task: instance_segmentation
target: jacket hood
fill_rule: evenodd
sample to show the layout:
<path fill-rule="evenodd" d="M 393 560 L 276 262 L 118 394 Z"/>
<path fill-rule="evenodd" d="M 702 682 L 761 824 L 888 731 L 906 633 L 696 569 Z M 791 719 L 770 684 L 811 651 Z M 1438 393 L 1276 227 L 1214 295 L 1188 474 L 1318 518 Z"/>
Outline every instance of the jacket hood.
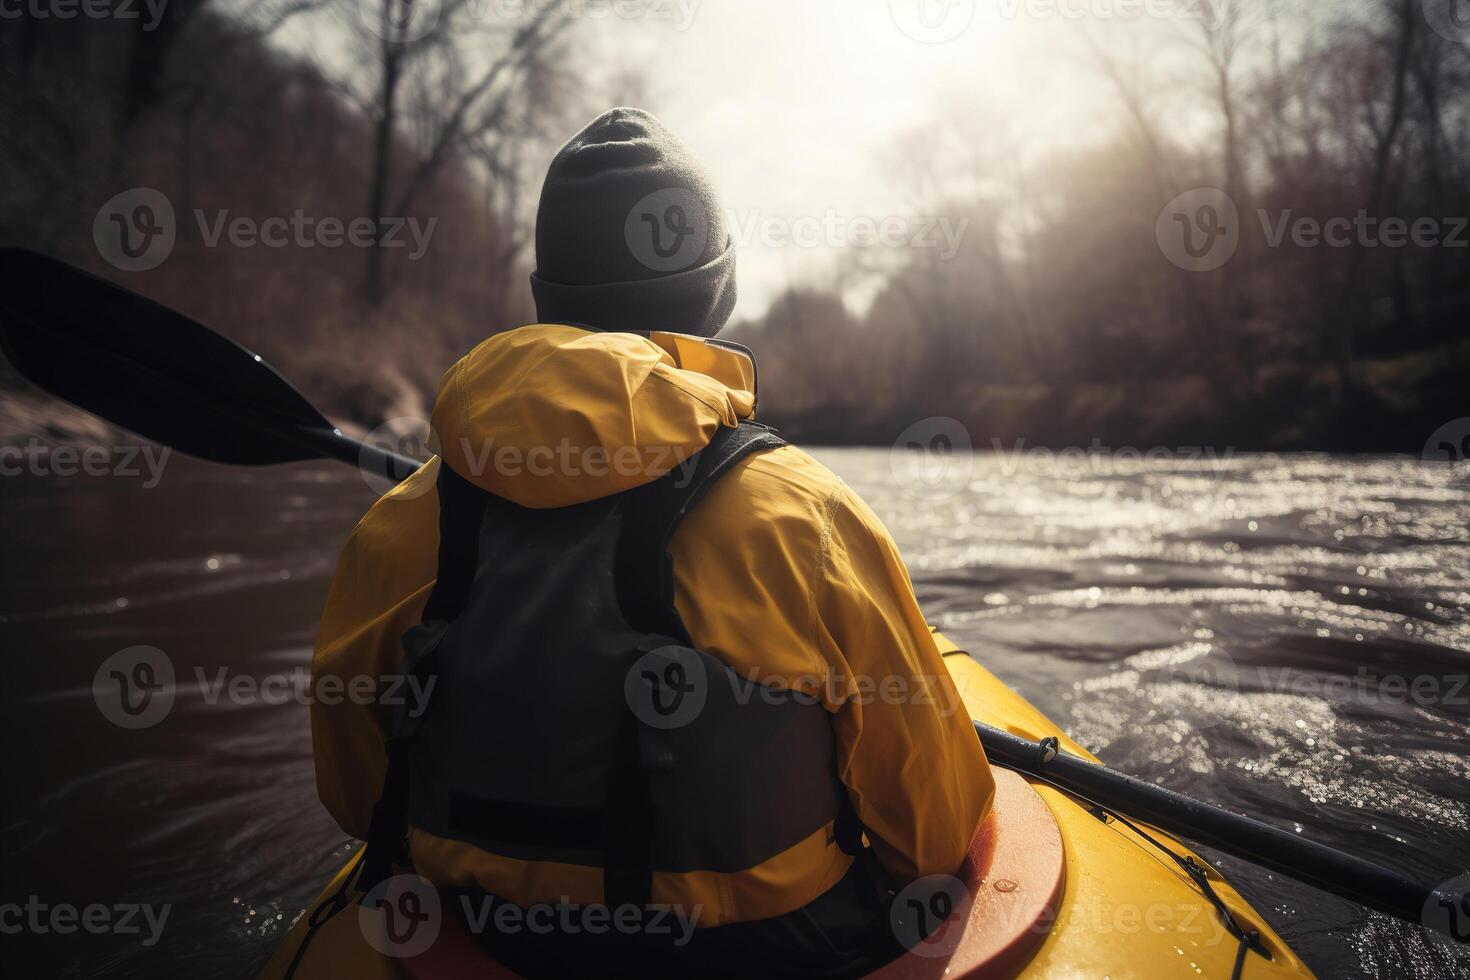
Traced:
<path fill-rule="evenodd" d="M 491 337 L 455 364 L 443 377 L 432 416 L 433 448 L 456 473 L 482 489 L 531 509 L 569 506 L 625 491 L 658 479 L 704 447 L 718 428 L 753 416 L 755 404 L 755 366 L 747 354 L 691 336 L 666 333 L 643 334 L 596 332 L 565 325 L 533 324 Z"/>

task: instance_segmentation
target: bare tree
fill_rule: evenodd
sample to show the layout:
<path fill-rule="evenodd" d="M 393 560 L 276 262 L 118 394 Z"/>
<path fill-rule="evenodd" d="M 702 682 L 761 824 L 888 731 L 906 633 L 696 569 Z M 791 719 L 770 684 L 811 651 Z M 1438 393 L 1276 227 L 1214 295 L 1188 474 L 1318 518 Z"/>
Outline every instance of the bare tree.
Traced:
<path fill-rule="evenodd" d="M 174 97 L 186 103 L 199 99 L 198 85 L 192 79 L 170 76 L 169 67 L 173 53 L 189 40 L 192 27 L 211 13 L 229 18 L 231 29 L 213 41 L 212 54 L 218 54 L 221 47 L 269 37 L 296 17 L 322 10 L 333 0 L 251 0 L 235 4 L 229 9 L 216 9 L 214 0 L 171 0 L 162 6 L 155 23 L 140 21 L 131 45 L 121 91 L 118 128 L 125 135 L 154 107 Z"/>
<path fill-rule="evenodd" d="M 484 259 L 486 271 L 494 280 L 507 286 L 494 292 L 496 307 L 488 311 L 493 326 L 508 322 L 511 291 L 508 287 L 518 262 L 529 252 L 535 220 L 534 176 L 577 111 L 578 81 L 559 66 L 564 59 L 541 58 L 530 61 L 518 79 L 516 95 L 506 103 L 510 108 L 500 116 L 498 126 L 480 128 L 467 139 L 467 152 L 484 170 L 485 211 L 497 230 L 499 247 Z"/>
<path fill-rule="evenodd" d="M 1136 56 L 1126 59 L 1106 46 L 1093 33 L 1087 33 L 1086 40 L 1093 64 L 1109 84 L 1124 108 L 1133 137 L 1142 147 L 1160 202 L 1166 201 L 1176 195 L 1175 184 L 1158 126 L 1149 108 L 1147 94 L 1151 87 L 1139 74 L 1142 59 Z"/>
<path fill-rule="evenodd" d="M 1370 216 L 1379 216 L 1386 201 L 1394 155 L 1407 114 L 1409 87 L 1421 14 L 1419 0 L 1377 0 L 1384 18 L 1384 30 L 1373 40 L 1383 55 L 1382 64 L 1389 80 L 1383 99 L 1368 98 L 1363 104 L 1362 125 L 1371 136 L 1371 155 L 1366 176 L 1367 186 L 1364 208 Z M 1325 303 L 1327 314 L 1325 330 L 1335 334 L 1336 398 L 1340 401 L 1354 385 L 1355 333 L 1352 315 L 1356 301 L 1364 251 L 1361 244 L 1348 250 L 1344 278 L 1335 300 Z"/>
<path fill-rule="evenodd" d="M 1220 116 L 1220 154 L 1224 194 L 1244 213 L 1248 208 L 1250 195 L 1245 175 L 1241 67 L 1242 58 L 1265 12 L 1256 0 L 1212 0 L 1199 8 L 1200 14 L 1181 18 L 1189 45 L 1205 64 L 1209 77 L 1208 93 Z M 1251 278 L 1251 249 L 1243 249 L 1235 260 L 1218 269 L 1215 294 L 1209 302 L 1225 309 L 1231 326 L 1217 332 L 1219 381 L 1227 389 L 1251 388 L 1255 382 L 1254 353 L 1257 347 L 1248 330 L 1252 300 L 1247 286 Z"/>
<path fill-rule="evenodd" d="M 379 0 L 377 24 L 361 25 L 359 37 L 369 56 L 373 81 L 370 97 L 359 99 L 374 126 L 366 210 L 376 229 L 374 246 L 368 249 L 363 291 L 370 305 L 380 305 L 385 294 L 381 240 L 384 220 L 391 212 L 406 216 L 420 194 L 453 160 L 462 159 L 491 134 L 508 131 L 512 96 L 528 73 L 536 69 L 568 21 L 551 12 L 529 8 L 519 23 L 483 17 L 483 6 L 470 0 L 446 0 L 436 12 L 438 19 L 426 30 L 416 22 L 413 0 Z M 420 140 L 404 174 L 394 173 L 397 145 L 410 120 Z M 414 98 L 414 113 L 405 113 L 405 96 Z"/>
<path fill-rule="evenodd" d="M 1198 16 L 1182 18 L 1191 47 L 1201 56 L 1209 71 L 1212 96 L 1222 120 L 1222 155 L 1225 192 L 1233 199 L 1241 199 L 1244 181 L 1239 80 L 1239 59 L 1263 13 L 1259 5 L 1242 0 L 1213 0 L 1201 8 L 1204 12 Z"/>

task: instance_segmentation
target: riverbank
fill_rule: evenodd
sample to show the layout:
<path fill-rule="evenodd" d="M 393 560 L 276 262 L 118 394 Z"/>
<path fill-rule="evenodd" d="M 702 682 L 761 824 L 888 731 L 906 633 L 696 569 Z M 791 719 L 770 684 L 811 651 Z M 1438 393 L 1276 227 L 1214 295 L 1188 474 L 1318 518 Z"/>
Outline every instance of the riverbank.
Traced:
<path fill-rule="evenodd" d="M 1193 447 L 1215 451 L 1313 451 L 1422 454 L 1435 431 L 1470 412 L 1462 393 L 1470 370 L 1470 341 L 1388 358 L 1361 360 L 1356 367 L 1357 387 L 1335 398 L 1334 374 L 1329 366 L 1287 362 L 1263 366 L 1244 390 L 1223 391 L 1204 376 L 1060 385 L 1029 383 L 978 385 L 957 390 L 917 392 L 902 405 L 885 405 L 856 398 L 850 403 L 785 411 L 779 401 L 762 400 L 763 418 L 797 440 L 820 445 L 890 445 L 920 420 L 951 417 L 962 425 L 975 449 L 1009 453 L 1039 447 L 1106 453 L 1125 447 L 1142 451 L 1160 446 L 1175 450 Z"/>
<path fill-rule="evenodd" d="M 920 428 L 920 439 L 942 419 L 958 422 L 971 449 L 1005 454 L 1043 449 L 1107 453 L 1163 448 L 1175 452 L 1315 451 L 1424 454 L 1432 434 L 1470 411 L 1463 397 L 1464 379 L 1470 375 L 1470 342 L 1358 362 L 1356 388 L 1335 400 L 1333 372 L 1329 366 L 1284 362 L 1261 366 L 1246 391 L 1225 392 L 1202 376 L 1115 382 L 986 384 L 921 392 L 891 404 L 855 388 L 849 403 L 809 405 L 763 390 L 759 416 L 797 443 L 834 446 L 889 446 Z M 115 427 L 23 384 L 7 367 L 0 379 L 0 446 L 113 444 L 125 438 Z M 428 418 L 432 392 L 412 385 L 400 371 L 382 371 L 367 377 L 344 377 L 312 385 L 325 413 L 349 432 L 365 433 L 390 418 Z"/>

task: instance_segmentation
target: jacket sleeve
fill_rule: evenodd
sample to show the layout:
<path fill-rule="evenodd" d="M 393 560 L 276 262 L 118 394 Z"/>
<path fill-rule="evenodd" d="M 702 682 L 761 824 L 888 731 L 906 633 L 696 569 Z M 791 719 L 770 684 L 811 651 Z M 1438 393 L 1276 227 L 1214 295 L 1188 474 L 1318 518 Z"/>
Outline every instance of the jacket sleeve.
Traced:
<path fill-rule="evenodd" d="M 820 547 L 813 595 L 815 640 L 846 695 L 834 703 L 839 771 L 881 863 L 901 885 L 930 873 L 953 873 L 961 865 L 978 826 L 988 812 L 994 792 L 993 779 L 968 712 L 944 662 L 935 636 L 920 611 L 908 573 L 888 532 L 869 508 L 843 485 L 828 500 L 827 530 Z"/>
<path fill-rule="evenodd" d="M 344 832 L 365 840 L 373 806 L 381 790 L 386 766 L 384 736 L 387 717 L 375 703 L 384 677 L 395 670 L 403 658 L 402 635 L 420 620 L 436 574 L 439 508 L 435 487 L 439 464 L 436 458 L 378 501 L 356 527 L 340 556 L 319 627 L 312 665 L 311 724 L 318 796 Z"/>

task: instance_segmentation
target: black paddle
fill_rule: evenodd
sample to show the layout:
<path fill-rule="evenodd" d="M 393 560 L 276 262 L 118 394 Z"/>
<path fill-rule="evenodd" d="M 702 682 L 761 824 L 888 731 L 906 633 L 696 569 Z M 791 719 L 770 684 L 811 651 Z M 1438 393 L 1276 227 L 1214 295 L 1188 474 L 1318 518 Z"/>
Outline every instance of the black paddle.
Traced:
<path fill-rule="evenodd" d="M 407 477 L 420 465 L 413 460 L 352 439 L 336 430 L 300 393 L 259 357 L 179 313 L 59 261 L 26 250 L 0 249 L 0 345 L 20 372 L 43 389 L 163 445 L 215 462 L 256 465 L 324 458 L 340 459 L 398 481 Z M 1470 898 L 1413 882 L 1401 874 L 1270 826 L 976 722 L 976 729 L 993 763 L 1022 771 L 1127 817 L 1282 872 L 1353 901 L 1415 923 L 1427 924 L 1462 943 L 1470 941 Z"/>
<path fill-rule="evenodd" d="M 411 459 L 353 439 L 341 433 L 285 379 L 259 357 L 194 320 L 131 291 L 36 252 L 0 248 L 0 346 L 21 374 L 46 391 L 149 439 L 205 460 L 240 465 L 262 465 L 325 458 L 340 459 L 396 481 L 406 478 L 420 465 Z"/>
<path fill-rule="evenodd" d="M 1261 822 L 1063 752 L 1052 742 L 1038 743 L 976 721 L 974 726 L 991 763 L 1037 777 L 1105 809 L 1286 874 L 1315 887 L 1414 924 L 1427 926 L 1461 943 L 1470 942 L 1470 893 L 1449 891 L 1414 881 L 1398 872 Z"/>

